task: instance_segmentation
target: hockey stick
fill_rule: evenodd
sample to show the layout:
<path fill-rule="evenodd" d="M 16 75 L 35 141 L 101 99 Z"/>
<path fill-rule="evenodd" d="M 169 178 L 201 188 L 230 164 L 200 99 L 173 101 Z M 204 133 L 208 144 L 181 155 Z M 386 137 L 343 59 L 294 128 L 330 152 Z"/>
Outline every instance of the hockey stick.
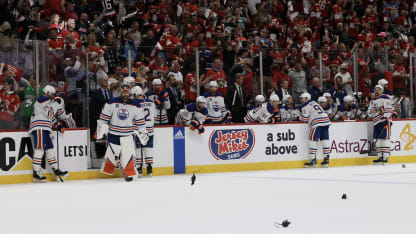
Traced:
<path fill-rule="evenodd" d="M 368 154 L 368 156 L 377 156 L 377 154 L 374 149 L 374 147 L 376 144 L 378 140 L 385 131 L 385 127 L 378 135 L 374 142 L 371 142 L 370 149 L 368 150 L 363 150 L 358 153 L 363 154 Z M 393 112 L 397 110 L 398 107 L 403 99 L 403 97 L 401 97 L 398 102 L 395 106 L 393 110 Z M 393 114 L 389 117 L 388 121 L 390 121 L 392 118 Z"/>

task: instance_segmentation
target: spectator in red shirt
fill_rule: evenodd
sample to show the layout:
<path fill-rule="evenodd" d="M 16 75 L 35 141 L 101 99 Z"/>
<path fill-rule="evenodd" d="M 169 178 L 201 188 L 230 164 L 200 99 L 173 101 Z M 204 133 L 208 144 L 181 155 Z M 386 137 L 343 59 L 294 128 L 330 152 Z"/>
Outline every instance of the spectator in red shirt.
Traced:
<path fill-rule="evenodd" d="M 59 14 L 57 15 L 62 15 L 62 14 L 65 10 L 65 0 L 45 0 L 44 5 L 44 9 L 45 15 L 50 15 L 54 13 Z"/>
<path fill-rule="evenodd" d="M 3 88 L 0 92 L 0 129 L 11 129 L 15 128 L 19 125 L 18 124 L 15 120 L 14 116 L 18 109 L 20 104 L 20 100 L 17 94 L 15 93 L 14 88 L 14 81 L 11 79 L 6 79 L 3 83 Z"/>
<path fill-rule="evenodd" d="M 51 50 L 61 50 L 63 47 L 63 40 L 58 38 L 58 32 L 57 28 L 53 27 L 49 29 L 49 37 L 47 41 L 48 41 L 50 51 Z"/>
<path fill-rule="evenodd" d="M 226 75 L 223 69 L 222 68 L 222 62 L 220 58 L 215 58 L 212 64 L 212 69 L 209 70 L 206 74 L 205 78 L 202 82 L 202 83 L 205 87 L 205 89 L 208 89 L 208 85 L 210 81 L 217 81 L 218 85 L 218 91 L 222 93 L 223 96 L 226 96 L 227 90 L 227 80 Z"/>
<path fill-rule="evenodd" d="M 75 31 L 76 26 L 75 21 L 72 17 L 71 19 L 68 19 L 67 24 L 67 30 L 63 31 L 63 38 L 65 38 L 67 34 L 72 34 L 74 39 L 77 40 L 81 39 L 80 38 L 78 32 Z"/>

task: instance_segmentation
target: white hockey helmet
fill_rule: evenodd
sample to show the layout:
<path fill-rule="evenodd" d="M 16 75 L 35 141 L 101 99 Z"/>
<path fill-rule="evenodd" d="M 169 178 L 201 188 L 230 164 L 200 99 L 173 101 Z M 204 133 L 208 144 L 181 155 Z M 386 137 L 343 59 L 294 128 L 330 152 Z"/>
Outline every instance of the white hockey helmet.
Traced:
<path fill-rule="evenodd" d="M 318 99 L 318 101 L 319 103 L 324 102 L 322 103 L 327 103 L 327 98 L 323 96 L 320 96 Z"/>
<path fill-rule="evenodd" d="M 327 92 L 323 94 L 323 97 L 332 97 L 330 93 Z"/>
<path fill-rule="evenodd" d="M 279 102 L 280 100 L 278 96 L 279 95 L 273 94 L 272 94 L 269 99 L 270 102 L 275 101 Z"/>
<path fill-rule="evenodd" d="M 353 96 L 349 95 L 345 96 L 343 99 L 345 104 L 346 103 L 354 101 L 354 100 Z"/>
<path fill-rule="evenodd" d="M 153 86 L 158 85 L 162 85 L 162 81 L 159 79 L 157 78 L 153 80 L 152 83 Z"/>
<path fill-rule="evenodd" d="M 130 76 L 126 76 L 128 77 L 124 77 L 123 80 L 123 85 L 124 83 L 128 84 L 135 83 L 135 78 L 134 78 Z"/>
<path fill-rule="evenodd" d="M 291 98 L 293 97 L 290 95 L 285 95 L 284 97 L 283 95 L 282 101 L 285 105 L 286 104 L 290 97 Z"/>
<path fill-rule="evenodd" d="M 258 95 L 255 97 L 255 101 L 258 103 L 264 103 L 265 101 L 265 99 L 263 95 Z"/>
<path fill-rule="evenodd" d="M 55 94 L 56 93 L 56 89 L 52 86 L 51 85 L 47 85 L 43 88 L 43 92 L 46 94 L 47 93 L 51 94 Z"/>
<path fill-rule="evenodd" d="M 301 94 L 300 98 L 303 99 L 301 98 L 306 99 L 306 101 L 312 100 L 311 99 L 311 95 L 307 92 L 305 92 Z"/>
<path fill-rule="evenodd" d="M 206 98 L 203 96 L 198 96 L 196 100 L 197 103 L 206 103 Z"/>
<path fill-rule="evenodd" d="M 143 91 L 141 87 L 139 86 L 133 86 L 135 87 L 131 88 L 131 93 L 137 97 L 138 96 L 142 95 L 143 93 Z"/>
<path fill-rule="evenodd" d="M 384 91 L 384 87 L 383 86 L 378 84 L 378 85 L 375 86 L 374 90 L 377 89 L 381 89 L 379 90 Z"/>
<path fill-rule="evenodd" d="M 209 86 L 210 87 L 218 87 L 218 85 L 217 81 L 210 81 Z"/>
<path fill-rule="evenodd" d="M 378 85 L 380 85 L 384 87 L 386 85 L 388 85 L 388 81 L 385 79 L 381 79 L 378 81 Z"/>

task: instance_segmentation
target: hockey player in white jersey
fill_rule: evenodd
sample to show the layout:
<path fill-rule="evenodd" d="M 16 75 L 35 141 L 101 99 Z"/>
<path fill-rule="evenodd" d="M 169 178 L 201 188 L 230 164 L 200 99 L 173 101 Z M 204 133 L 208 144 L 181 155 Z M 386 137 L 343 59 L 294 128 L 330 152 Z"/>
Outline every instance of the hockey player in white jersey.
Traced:
<path fill-rule="evenodd" d="M 147 165 L 147 174 L 149 177 L 152 176 L 152 169 L 154 150 L 153 151 L 154 141 L 154 125 L 155 107 L 154 103 L 150 100 L 143 97 L 143 91 L 141 87 L 136 86 L 131 89 L 132 96 L 139 102 L 140 108 L 139 110 L 143 112 L 144 119 L 147 132 L 148 136 L 147 144 L 142 143 L 136 135 L 136 166 L 138 173 L 138 177 L 141 178 L 143 171 L 143 160 Z"/>
<path fill-rule="evenodd" d="M 363 114 L 361 110 L 358 108 L 356 104 L 354 104 L 354 100 L 353 96 L 349 95 L 348 95 L 343 98 L 344 103 L 341 104 L 338 112 L 335 118 L 336 119 L 342 121 L 346 120 L 350 120 L 361 119 Z"/>
<path fill-rule="evenodd" d="M 224 98 L 220 92 L 217 92 L 218 88 L 218 85 L 216 81 L 211 81 L 209 84 L 209 90 L 202 95 L 203 96 L 205 97 L 206 101 L 206 107 L 208 111 L 208 116 L 205 122 L 207 124 L 220 124 L 225 122 L 226 123 L 231 123 L 232 119 L 230 111 L 228 109 L 225 104 L 224 99 Z"/>
<path fill-rule="evenodd" d="M 374 91 L 374 99 L 370 101 L 368 112 L 373 121 L 373 137 L 376 141 L 376 152 L 379 158 L 373 161 L 374 164 L 383 164 L 387 163 L 390 153 L 391 149 L 391 145 L 390 141 L 393 109 L 391 100 L 388 96 L 383 94 L 384 88 L 380 85 L 376 85 Z"/>
<path fill-rule="evenodd" d="M 143 113 L 139 109 L 140 105 L 137 101 L 129 98 L 130 94 L 130 88 L 128 84 L 121 84 L 121 96 L 110 99 L 104 106 L 97 123 L 97 139 L 102 139 L 106 134 L 107 138 L 107 149 L 105 155 L 105 159 L 100 172 L 107 174 L 113 174 L 118 160 L 124 173 L 126 181 L 132 181 L 133 177 L 136 173 L 134 159 L 135 161 L 135 148 L 134 135 L 138 136 L 141 142 L 146 143 L 147 133 Z"/>
<path fill-rule="evenodd" d="M 284 122 L 298 121 L 300 116 L 300 112 L 298 108 L 294 106 L 294 101 L 291 95 L 285 95 L 283 98 L 282 103 L 283 101 L 283 106 L 281 107 L 280 112 L 281 121 Z"/>
<path fill-rule="evenodd" d="M 279 115 L 279 111 L 278 107 L 279 103 L 279 98 L 276 94 L 272 94 L 269 99 L 269 102 L 265 103 L 264 103 L 260 106 L 252 110 L 248 111 L 248 112 L 244 119 L 246 123 L 274 123 L 278 122 L 280 117 Z"/>
<path fill-rule="evenodd" d="M 254 104 L 251 104 L 248 109 L 249 111 L 254 109 L 260 106 L 264 103 L 265 103 L 265 99 L 264 96 L 259 94 L 259 95 L 256 96 L 254 102 Z"/>
<path fill-rule="evenodd" d="M 208 113 L 208 111 L 206 107 L 205 108 L 206 101 L 205 97 L 201 96 L 197 97 L 197 98 L 195 103 L 191 103 L 187 105 L 186 106 L 185 108 L 180 110 L 176 116 L 175 123 L 177 125 L 185 125 L 190 126 L 191 131 L 192 130 L 198 130 L 199 135 L 205 132 L 203 124 L 206 120 Z"/>
<path fill-rule="evenodd" d="M 44 154 L 46 155 L 48 164 L 49 164 L 59 181 L 63 182 L 68 173 L 67 171 L 61 171 L 57 166 L 57 159 L 54 150 L 54 146 L 51 139 L 52 127 L 57 123 L 59 119 L 66 121 L 67 116 L 64 110 L 61 109 L 61 103 L 54 103 L 53 99 L 56 91 L 54 87 L 48 85 L 43 88 L 44 96 L 39 97 L 35 102 L 29 130 L 30 136 L 31 134 L 34 149 L 33 162 L 33 174 L 34 182 L 46 182 L 46 177 L 41 174 L 41 165 Z M 63 132 L 63 125 L 58 125 L 57 130 Z"/>
<path fill-rule="evenodd" d="M 317 163 L 316 158 L 318 140 L 322 145 L 324 157 L 321 163 L 321 167 L 328 167 L 330 155 L 329 131 L 330 121 L 328 116 L 322 108 L 317 102 L 311 100 L 311 95 L 308 93 L 304 93 L 300 96 L 301 104 L 301 113 L 300 120 L 308 123 L 310 128 L 309 137 L 309 154 L 310 160 L 305 163 L 305 167 L 316 167 Z"/>
<path fill-rule="evenodd" d="M 169 95 L 165 88 L 163 90 L 162 81 L 159 79 L 155 79 L 152 81 L 153 89 L 153 90 L 148 92 L 147 95 L 148 99 L 149 99 L 154 102 L 156 107 L 155 124 L 158 125 L 166 124 L 169 122 L 167 114 L 167 109 L 168 111 L 171 107 L 170 101 L 169 99 Z"/>

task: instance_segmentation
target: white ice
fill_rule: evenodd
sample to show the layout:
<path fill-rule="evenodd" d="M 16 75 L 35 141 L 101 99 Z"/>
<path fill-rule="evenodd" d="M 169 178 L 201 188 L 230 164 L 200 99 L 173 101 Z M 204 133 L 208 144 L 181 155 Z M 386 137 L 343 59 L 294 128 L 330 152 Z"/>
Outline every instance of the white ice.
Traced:
<path fill-rule="evenodd" d="M 121 179 L 110 179 L 75 181 L 68 181 L 63 184 L 58 183 L 5 185 L 0 186 L 1 211 L 0 226 L 0 233 L 6 234 L 19 233 L 42 234 L 50 233 L 69 234 L 81 234 L 139 233 L 154 234 L 164 233 L 173 234 L 215 234 L 219 233 L 230 234 L 306 233 L 335 234 L 348 233 L 379 234 L 416 233 L 416 164 L 407 164 L 404 169 L 400 163 L 386 166 L 368 166 L 263 171 L 207 174 L 197 174 L 195 186 L 190 185 L 190 175 L 158 176 L 128 183 Z M 273 224 L 288 219 L 291 223 L 288 228 L 278 228 Z M 347 200 L 340 199 L 343 193 L 347 193 Z"/>

